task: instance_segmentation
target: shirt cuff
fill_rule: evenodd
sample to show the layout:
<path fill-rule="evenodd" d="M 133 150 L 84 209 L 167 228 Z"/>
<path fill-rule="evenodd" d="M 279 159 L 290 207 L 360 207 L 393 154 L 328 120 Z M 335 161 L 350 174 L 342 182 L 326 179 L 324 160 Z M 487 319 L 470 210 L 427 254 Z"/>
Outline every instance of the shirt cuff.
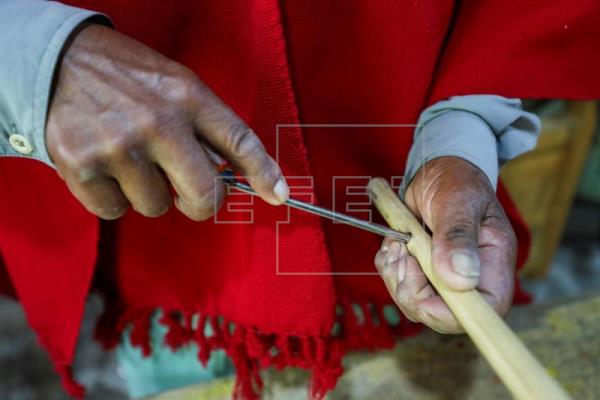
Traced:
<path fill-rule="evenodd" d="M 423 111 L 416 126 L 414 141 L 408 157 L 404 178 L 399 192 L 403 197 L 407 187 L 419 169 L 432 159 L 445 156 L 455 156 L 470 162 L 484 172 L 493 187 L 496 188 L 500 166 L 505 162 L 521 154 L 534 148 L 541 128 L 539 118 L 534 114 L 522 110 L 520 100 L 491 95 L 471 95 L 454 97 L 437 103 Z"/>
<path fill-rule="evenodd" d="M 0 155 L 32 158 L 53 166 L 45 146 L 45 129 L 53 80 L 63 47 L 73 31 L 86 21 L 93 21 L 111 26 L 110 20 L 104 15 L 91 11 L 68 6 L 52 1 L 28 0 L 9 0 L 0 2 L 0 18 L 5 21 L 0 29 L 0 53 L 12 62 L 2 62 L 0 68 Z"/>

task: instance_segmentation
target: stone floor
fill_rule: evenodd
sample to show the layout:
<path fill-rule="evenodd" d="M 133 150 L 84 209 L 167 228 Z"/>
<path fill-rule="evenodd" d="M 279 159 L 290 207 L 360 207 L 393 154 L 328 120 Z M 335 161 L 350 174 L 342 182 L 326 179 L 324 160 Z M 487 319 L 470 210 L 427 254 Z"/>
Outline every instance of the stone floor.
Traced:
<path fill-rule="evenodd" d="M 33 333 L 28 327 L 20 306 L 12 300 L 0 297 L 0 400 L 65 400 L 69 398 L 61 391 L 60 383 L 45 353 L 39 346 Z M 77 379 L 90 389 L 86 400 L 115 400 L 126 399 L 123 382 L 118 375 L 112 354 L 104 352 L 92 339 L 92 330 L 94 322 L 101 309 L 100 299 L 93 296 L 87 304 L 85 321 L 82 328 L 76 363 Z"/>
<path fill-rule="evenodd" d="M 0 400 L 60 400 L 68 398 L 61 392 L 59 383 L 45 355 L 39 348 L 33 335 L 29 329 L 18 304 L 4 298 L 0 298 Z M 536 296 L 536 301 L 541 302 L 576 296 L 593 288 L 600 288 L 600 207 L 577 203 L 571 214 L 563 243 L 557 254 L 548 279 L 541 281 L 527 281 L 523 285 Z M 85 321 L 82 331 L 76 366 L 78 380 L 83 383 L 90 389 L 88 399 L 125 399 L 123 381 L 119 378 L 112 356 L 103 352 L 91 339 L 91 333 L 94 320 L 101 310 L 101 304 L 97 298 L 92 298 L 88 304 Z"/>

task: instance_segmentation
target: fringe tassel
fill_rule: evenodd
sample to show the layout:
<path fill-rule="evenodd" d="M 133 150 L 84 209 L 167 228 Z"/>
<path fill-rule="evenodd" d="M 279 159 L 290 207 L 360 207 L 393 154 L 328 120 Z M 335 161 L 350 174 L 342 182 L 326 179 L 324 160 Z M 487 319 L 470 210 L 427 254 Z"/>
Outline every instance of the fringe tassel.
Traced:
<path fill-rule="evenodd" d="M 198 345 L 198 357 L 203 366 L 206 367 L 210 357 L 210 348 L 207 340 L 205 335 L 204 328 L 206 325 L 207 319 L 207 315 L 201 315 L 198 324 L 195 334 L 194 339 Z"/>
<path fill-rule="evenodd" d="M 312 370 L 312 379 L 309 386 L 309 397 L 313 400 L 322 400 L 328 391 L 334 388 L 339 378 L 343 373 L 342 358 L 348 351 L 394 347 L 396 337 L 412 335 L 420 331 L 420 325 L 403 318 L 399 324 L 390 325 L 385 319 L 382 305 L 364 302 L 359 304 L 346 301 L 340 304 L 336 322 L 341 328 L 339 333 L 334 336 L 305 336 L 266 334 L 253 327 L 241 326 L 219 316 L 202 314 L 196 317 L 197 313 L 164 310 L 160 323 L 167 328 L 165 342 L 171 349 L 176 350 L 187 344 L 194 343 L 198 345 L 198 358 L 205 367 L 212 351 L 223 349 L 233 362 L 237 377 L 233 395 L 234 399 L 258 400 L 264 384 L 259 371 L 263 368 L 272 367 L 280 370 L 289 366 Z M 98 329 L 98 334 L 109 332 L 112 337 L 116 329 L 118 338 L 128 326 L 132 327 L 130 334 L 132 346 L 141 347 L 145 357 L 152 352 L 149 335 L 154 309 L 123 311 L 117 323 L 113 322 L 113 329 Z M 66 388 L 72 393 L 81 394 L 83 388 L 75 383 L 66 369 L 61 375 Z M 195 317 L 198 321 L 194 327 Z"/>
<path fill-rule="evenodd" d="M 132 346 L 142 348 L 142 354 L 146 357 L 150 356 L 152 351 L 150 341 L 150 334 L 152 318 L 154 314 L 155 310 L 145 310 L 134 313 L 130 322 L 132 328 L 130 334 L 130 339 Z M 120 326 L 125 327 L 125 321 L 122 320 Z M 121 333 L 125 329 L 121 328 Z"/>
<path fill-rule="evenodd" d="M 160 323 L 168 328 L 167 334 L 165 338 L 165 343 L 174 351 L 176 351 L 185 345 L 191 342 L 195 335 L 195 334 L 192 324 L 194 315 L 189 313 L 184 315 L 178 312 L 171 311 L 163 313 Z"/>

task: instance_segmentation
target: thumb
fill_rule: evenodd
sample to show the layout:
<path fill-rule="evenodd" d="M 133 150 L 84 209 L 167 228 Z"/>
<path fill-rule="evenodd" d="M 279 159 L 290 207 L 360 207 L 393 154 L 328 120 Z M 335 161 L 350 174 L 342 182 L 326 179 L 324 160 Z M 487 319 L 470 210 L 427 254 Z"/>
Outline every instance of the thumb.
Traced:
<path fill-rule="evenodd" d="M 463 207 L 444 207 L 439 216 L 433 218 L 433 224 L 437 229 L 433 229 L 433 257 L 434 269 L 443 282 L 451 289 L 459 291 L 465 291 L 477 288 L 481 269 L 478 244 L 478 236 L 482 213 L 477 206 L 472 204 L 465 207 L 463 202 Z"/>

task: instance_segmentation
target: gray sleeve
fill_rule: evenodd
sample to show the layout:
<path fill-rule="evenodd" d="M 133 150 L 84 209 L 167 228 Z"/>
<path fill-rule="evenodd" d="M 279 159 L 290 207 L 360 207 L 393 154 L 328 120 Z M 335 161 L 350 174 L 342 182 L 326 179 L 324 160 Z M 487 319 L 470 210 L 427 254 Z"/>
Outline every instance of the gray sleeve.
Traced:
<path fill-rule="evenodd" d="M 110 25 L 108 18 L 95 12 L 76 8 L 52 1 L 36 0 L 0 0 L 0 54 L 2 58 L 0 65 L 0 156 L 18 156 L 36 159 L 52 165 L 45 146 L 45 128 L 52 82 L 56 65 L 63 47 L 72 32 L 83 22 L 91 19 L 104 24 Z"/>
<path fill-rule="evenodd" d="M 486 174 L 495 189 L 497 183 L 499 168 L 503 163 L 534 148 L 541 128 L 540 120 L 536 115 L 522 110 L 520 99 L 510 99 L 493 95 L 469 95 L 452 97 L 434 104 L 423 111 L 417 123 L 413 145 L 410 151 L 400 192 L 403 196 L 408 185 L 418 170 L 428 161 L 443 156 L 455 156 L 466 160 L 478 167 Z"/>

